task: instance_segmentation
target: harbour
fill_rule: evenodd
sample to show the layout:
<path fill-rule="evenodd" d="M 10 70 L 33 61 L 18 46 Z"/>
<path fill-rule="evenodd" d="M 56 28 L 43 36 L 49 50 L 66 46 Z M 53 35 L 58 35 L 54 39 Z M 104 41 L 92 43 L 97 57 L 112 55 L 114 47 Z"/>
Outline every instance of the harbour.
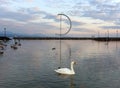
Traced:
<path fill-rule="evenodd" d="M 61 56 L 61 66 L 64 67 L 70 67 L 70 61 L 72 60 L 76 61 L 76 65 L 74 65 L 74 69 L 76 74 L 72 76 L 64 76 L 56 74 L 54 70 L 58 68 L 60 65 L 60 61 L 59 56 L 60 54 L 59 49 L 60 51 L 59 44 L 59 40 L 21 40 L 21 46 L 16 46 L 19 48 L 15 49 L 13 49 L 9 46 L 12 44 L 12 41 L 7 42 L 7 46 L 5 50 L 3 55 L 0 55 L 0 87 L 3 88 L 40 88 L 50 88 L 62 88 L 60 87 L 69 88 L 77 88 L 81 87 L 90 88 L 97 88 L 95 87 L 102 88 L 106 88 L 106 86 L 110 88 L 115 88 L 120 86 L 119 84 L 120 78 L 119 80 L 120 64 L 120 58 L 119 60 L 120 54 L 119 55 L 120 50 L 120 45 L 119 47 L 120 41 L 116 42 L 110 41 L 106 46 L 105 42 L 101 42 L 89 40 L 62 40 Z M 54 50 L 51 48 L 55 47 L 55 49 Z"/>
<path fill-rule="evenodd" d="M 0 61 L 0 88 L 120 88 L 120 27 L 120 0 L 77 0 L 76 1 L 72 0 L 22 0 L 22 2 L 19 0 L 0 0 Z"/>

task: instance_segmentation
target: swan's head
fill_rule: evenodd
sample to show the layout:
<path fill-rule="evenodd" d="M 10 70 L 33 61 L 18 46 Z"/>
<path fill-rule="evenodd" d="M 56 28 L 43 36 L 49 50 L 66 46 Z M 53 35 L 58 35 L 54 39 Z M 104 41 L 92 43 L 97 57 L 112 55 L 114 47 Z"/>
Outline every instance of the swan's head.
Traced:
<path fill-rule="evenodd" d="M 72 61 L 71 64 L 76 64 L 76 62 L 74 61 Z"/>

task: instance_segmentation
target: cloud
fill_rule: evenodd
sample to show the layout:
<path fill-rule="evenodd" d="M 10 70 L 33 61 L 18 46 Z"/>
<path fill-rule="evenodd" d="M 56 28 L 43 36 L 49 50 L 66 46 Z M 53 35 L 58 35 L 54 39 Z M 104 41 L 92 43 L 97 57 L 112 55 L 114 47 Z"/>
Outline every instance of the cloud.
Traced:
<path fill-rule="evenodd" d="M 108 29 L 120 29 L 120 26 L 102 26 L 100 27 L 107 30 Z"/>
<path fill-rule="evenodd" d="M 72 5 L 73 5 L 75 1 L 71 0 L 67 1 L 69 0 L 44 0 L 44 1 L 47 7 L 48 6 L 50 8 L 57 9 L 62 12 L 63 12 L 68 9 L 70 9 Z M 46 2 L 47 2 L 47 3 L 46 4 Z"/>
<path fill-rule="evenodd" d="M 47 13 L 45 17 L 42 18 L 50 20 L 49 19 L 56 21 L 54 22 L 60 22 L 60 17 L 59 19 L 57 15 L 48 14 Z M 72 25 L 77 26 L 84 25 L 85 23 L 77 21 L 73 21 L 72 19 Z M 62 22 L 68 24 L 69 24 L 69 20 L 65 17 L 62 17 Z"/>
<path fill-rule="evenodd" d="M 72 25 L 77 26 L 83 25 L 87 23 L 85 23 L 76 21 L 72 21 Z"/>
<path fill-rule="evenodd" d="M 2 29 L 6 28 L 8 32 L 9 31 L 10 31 L 14 33 L 25 33 L 30 34 L 41 33 L 46 34 L 44 33 L 49 34 L 53 34 L 51 33 L 55 34 L 54 33 L 53 31 L 57 29 L 59 28 L 57 28 L 53 25 L 46 23 L 35 23 L 31 22 L 27 23 L 19 22 L 12 20 L 14 21 L 10 20 L 4 20 L 0 19 L 0 24 L 1 24 L 0 26 Z"/>
<path fill-rule="evenodd" d="M 59 22 L 60 21 L 57 17 L 57 15 L 53 15 L 48 13 L 46 13 L 44 17 L 43 18 L 43 19 L 54 20 L 55 22 Z"/>
<path fill-rule="evenodd" d="M 27 14 L 22 13 L 13 11 L 8 11 L 0 8 L 1 13 L 0 14 L 0 18 L 4 19 L 2 18 L 8 19 L 22 21 L 27 21 L 31 19 L 32 18 L 34 18 L 34 16 Z"/>
<path fill-rule="evenodd" d="M 72 31 L 71 33 L 75 32 L 75 33 L 79 32 L 80 33 L 87 33 L 92 32 L 92 29 L 89 28 L 93 28 L 94 30 L 98 28 L 99 30 L 106 29 L 118 29 L 120 24 L 120 1 L 116 0 L 44 0 L 40 1 L 30 0 L 0 0 L 0 5 L 1 3 L 0 10 L 0 22 L 2 25 L 2 22 L 7 25 L 8 25 L 10 29 L 15 31 L 15 28 L 18 32 L 20 31 L 24 32 L 24 30 L 33 33 L 38 31 L 40 32 L 44 32 L 46 31 L 47 33 L 54 32 L 52 31 L 56 32 L 59 26 L 59 22 L 60 22 L 59 16 L 57 16 L 57 13 L 61 12 L 64 13 L 70 17 L 72 21 Z M 63 16 L 62 19 L 63 24 L 62 22 L 63 29 L 65 29 L 69 26 L 69 22 L 66 17 Z M 102 26 L 108 24 L 117 25 L 115 26 Z M 98 25 L 93 25 L 96 24 Z"/>
<path fill-rule="evenodd" d="M 21 8 L 15 11 L 10 10 L 5 8 L 0 7 L 0 12 L 1 10 L 0 17 L 0 22 L 1 26 L 5 26 L 9 29 L 7 30 L 10 30 L 14 32 L 26 32 L 30 33 L 41 32 L 52 33 L 52 31 L 58 29 L 55 25 L 49 23 L 50 20 L 54 20 L 52 21 L 55 22 L 57 21 L 57 17 L 56 19 L 57 16 L 51 14 L 44 11 L 40 11 L 40 9 L 36 7 L 26 8 Z M 46 22 L 47 20 L 48 22 L 48 23 Z"/>
<path fill-rule="evenodd" d="M 27 2 L 31 3 L 35 1 L 33 0 L 10 0 L 13 2 Z"/>
<path fill-rule="evenodd" d="M 9 19 L 23 22 L 27 22 L 37 20 L 46 19 L 50 20 L 48 19 L 55 19 L 57 21 L 56 17 L 53 15 L 44 11 L 40 11 L 40 9 L 36 7 L 32 7 L 30 8 L 21 8 L 16 11 L 9 10 L 4 8 L 0 8 L 1 13 L 0 14 L 0 18 L 3 19 Z"/>
<path fill-rule="evenodd" d="M 0 0 L 0 5 L 8 4 L 11 3 L 7 0 Z"/>
<path fill-rule="evenodd" d="M 35 0 L 25 0 L 28 2 L 33 2 Z"/>
<path fill-rule="evenodd" d="M 74 28 L 73 31 L 84 32 L 93 32 L 95 31 L 85 28 Z"/>
<path fill-rule="evenodd" d="M 120 25 L 120 19 L 119 18 L 114 22 L 116 25 Z"/>
<path fill-rule="evenodd" d="M 94 24 L 103 24 L 100 22 L 93 22 L 95 23 L 91 23 Z"/>
<path fill-rule="evenodd" d="M 94 19 L 98 19 L 106 21 L 110 21 L 117 20 L 119 18 L 120 20 L 120 2 L 114 2 L 114 0 L 109 1 L 111 0 L 87 0 L 85 1 L 80 1 L 76 3 L 73 7 L 74 8 L 70 10 L 69 13 L 75 16 L 90 17 Z"/>

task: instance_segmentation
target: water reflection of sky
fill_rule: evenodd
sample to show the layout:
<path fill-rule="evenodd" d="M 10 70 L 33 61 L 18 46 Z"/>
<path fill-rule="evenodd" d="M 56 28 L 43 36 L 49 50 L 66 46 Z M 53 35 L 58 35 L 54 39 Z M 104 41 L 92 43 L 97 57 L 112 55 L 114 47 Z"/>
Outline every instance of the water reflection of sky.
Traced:
<path fill-rule="evenodd" d="M 76 74 L 72 77 L 68 76 L 69 77 L 63 76 L 58 76 L 54 71 L 55 69 L 59 67 L 60 63 L 59 56 L 59 41 L 57 40 L 40 40 L 42 41 L 36 40 L 30 40 L 28 41 L 21 41 L 22 44 L 23 45 L 16 50 L 13 50 L 8 46 L 3 56 L 0 56 L 0 88 L 52 88 L 62 88 L 60 87 L 69 88 L 119 88 L 120 86 L 119 82 L 120 82 L 119 74 L 120 72 L 120 58 L 119 60 L 120 54 L 120 45 L 119 47 L 120 42 L 109 42 L 107 46 L 104 42 L 89 41 L 67 40 L 62 40 L 62 45 L 61 52 L 62 50 L 61 57 L 62 55 L 61 62 L 62 67 L 69 67 L 71 59 L 72 60 L 74 60 L 78 63 L 74 66 Z M 51 50 L 54 46 L 55 50 Z"/>

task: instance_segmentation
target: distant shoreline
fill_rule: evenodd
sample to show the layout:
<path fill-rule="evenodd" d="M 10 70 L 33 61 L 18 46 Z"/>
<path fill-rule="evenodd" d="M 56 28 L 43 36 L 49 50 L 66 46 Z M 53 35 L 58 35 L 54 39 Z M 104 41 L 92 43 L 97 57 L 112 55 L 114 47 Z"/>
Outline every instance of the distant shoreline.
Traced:
<path fill-rule="evenodd" d="M 61 40 L 59 39 L 64 40 L 90 40 L 103 41 L 120 41 L 120 37 L 108 37 L 110 38 L 106 37 L 90 37 L 92 38 L 88 37 L 60 37 L 62 38 L 56 37 L 14 37 L 13 39 L 27 40 Z M 0 40 L 12 40 L 8 37 L 0 37 Z"/>
<path fill-rule="evenodd" d="M 16 37 L 15 39 L 29 40 L 61 40 L 59 39 L 64 40 L 90 40 L 103 41 L 120 41 L 120 37 L 108 37 L 110 38 L 106 37 L 96 37 L 94 38 L 90 37 L 92 38 L 88 37 L 60 37 L 62 38 L 56 37 Z"/>
<path fill-rule="evenodd" d="M 0 40 L 10 40 L 10 38 L 8 37 L 0 36 Z"/>

